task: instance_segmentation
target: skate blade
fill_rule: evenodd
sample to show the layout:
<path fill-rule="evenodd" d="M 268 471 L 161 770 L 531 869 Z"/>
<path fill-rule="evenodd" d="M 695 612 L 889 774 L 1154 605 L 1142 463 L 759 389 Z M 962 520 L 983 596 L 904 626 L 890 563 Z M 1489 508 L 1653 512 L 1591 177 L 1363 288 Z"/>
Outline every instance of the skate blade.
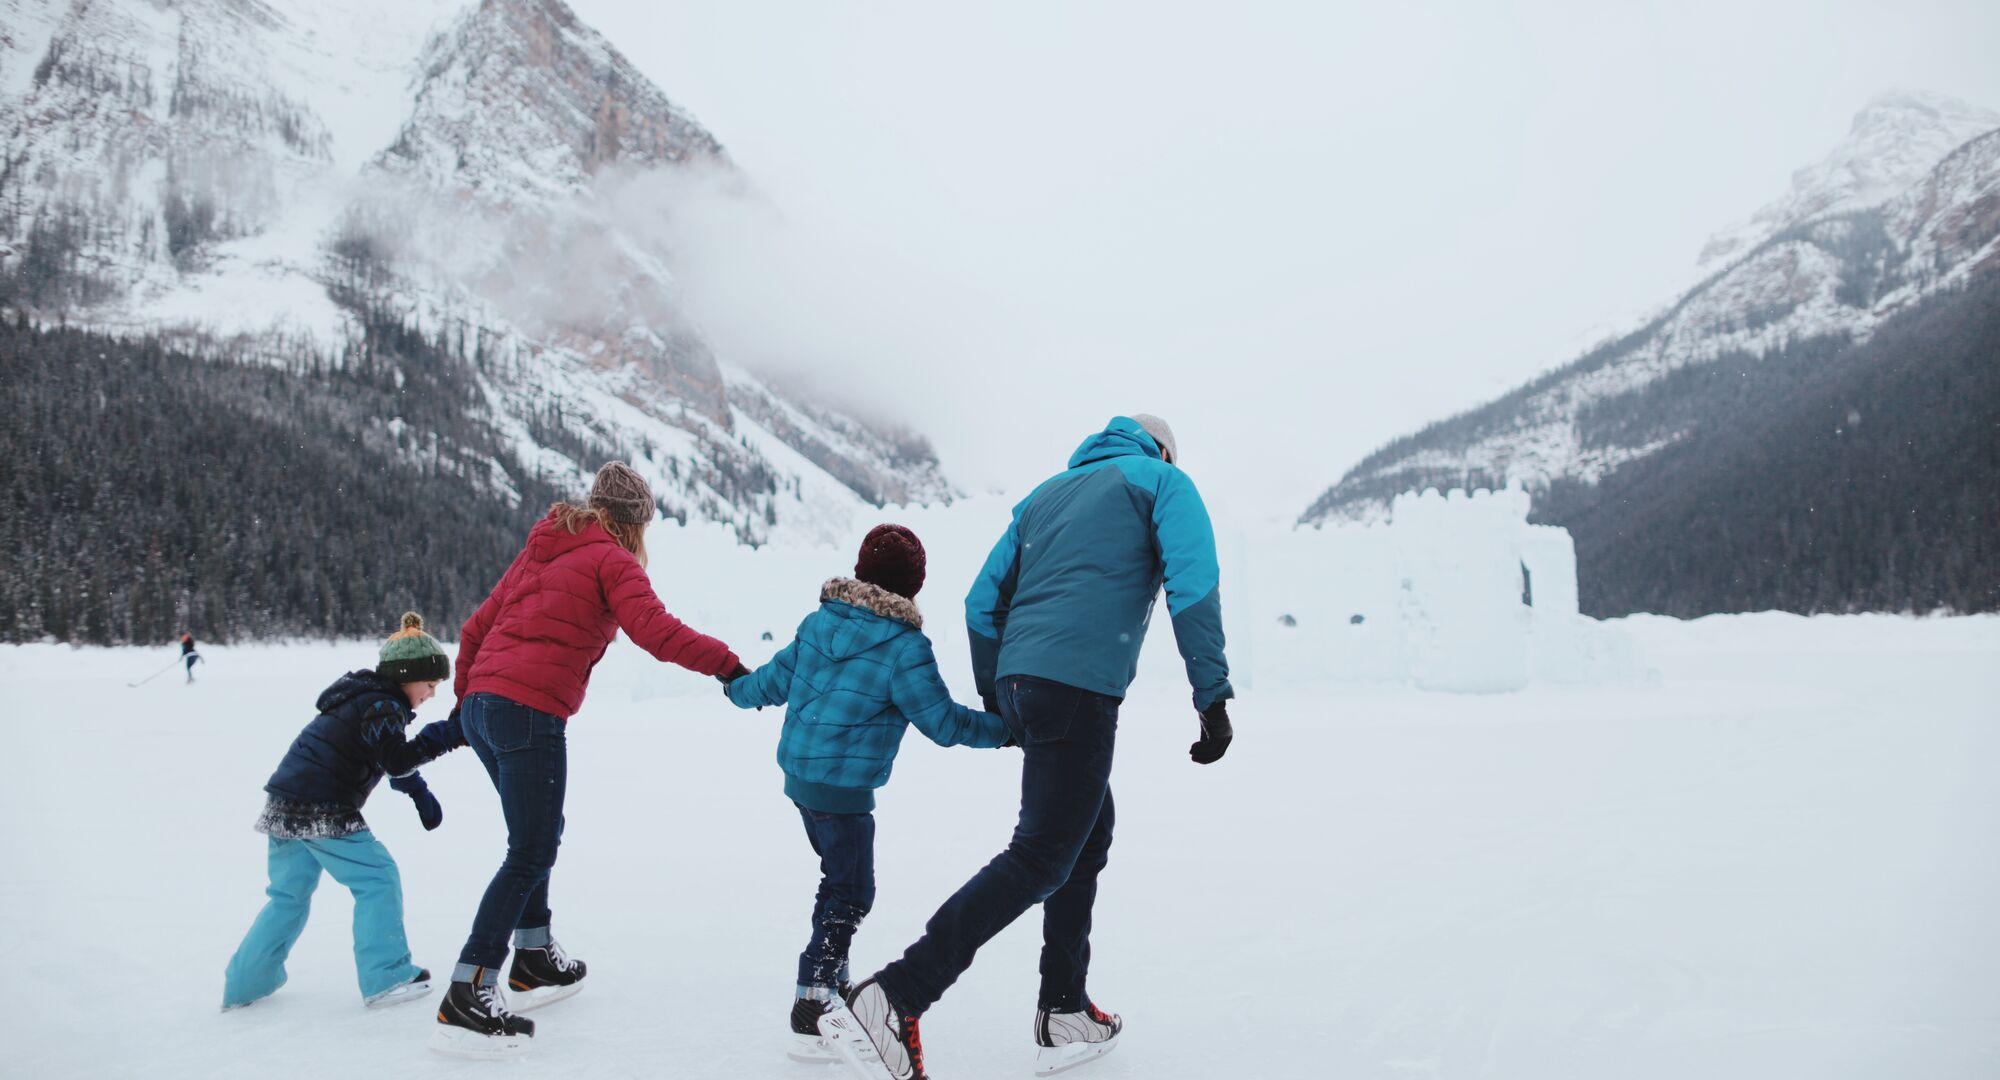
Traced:
<path fill-rule="evenodd" d="M 1049 1076 L 1089 1062 L 1101 1057 L 1115 1049 L 1118 1036 L 1114 1035 L 1110 1039 L 1092 1043 L 1072 1043 L 1057 1047 L 1041 1048 L 1038 1053 L 1035 1071 L 1036 1076 Z"/>
<path fill-rule="evenodd" d="M 480 1060 L 507 1060 L 523 1055 L 532 1044 L 532 1035 L 510 1035 L 489 1036 L 466 1029 L 444 1024 L 437 1025 L 428 1045 L 433 1051 L 450 1056 Z"/>
<path fill-rule="evenodd" d="M 575 983 L 542 987 L 524 991 L 515 990 L 510 987 L 506 993 L 508 1010 L 518 1013 L 528 1012 L 576 995 L 583 987 L 583 981 Z"/>
<path fill-rule="evenodd" d="M 843 1059 L 841 1055 L 827 1044 L 821 1036 L 793 1033 L 787 1045 L 786 1056 L 791 1061 L 806 1064 L 831 1064 L 840 1063 Z"/>
<path fill-rule="evenodd" d="M 406 983 L 374 995 L 364 1000 L 365 1007 L 372 1009 L 385 1008 L 414 1001 L 428 995 L 432 989 L 430 981 Z"/>
<path fill-rule="evenodd" d="M 858 1080 L 895 1080 L 851 1009 L 843 1002 L 836 1002 L 823 1013 L 817 1023 L 822 1036 L 830 1048 L 837 1052 Z"/>

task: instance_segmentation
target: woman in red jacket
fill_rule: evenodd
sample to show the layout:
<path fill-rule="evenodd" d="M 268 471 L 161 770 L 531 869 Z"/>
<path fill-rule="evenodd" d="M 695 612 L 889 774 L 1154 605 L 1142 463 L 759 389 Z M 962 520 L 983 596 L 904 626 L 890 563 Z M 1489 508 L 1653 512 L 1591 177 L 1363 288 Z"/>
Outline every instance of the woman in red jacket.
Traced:
<path fill-rule="evenodd" d="M 707 675 L 730 678 L 744 669 L 724 643 L 694 631 L 665 610 L 645 572 L 644 534 L 656 509 L 646 480 L 622 462 L 603 465 L 584 508 L 560 502 L 531 531 L 525 548 L 461 631 L 456 682 L 462 730 L 499 791 L 509 835 L 506 858 L 485 892 L 439 1014 L 433 1047 L 447 1052 L 482 1057 L 506 1056 L 527 1046 L 535 1026 L 507 1008 L 526 1010 L 579 991 L 586 965 L 567 956 L 551 937 L 547 886 L 562 832 L 566 766 L 565 723 L 582 703 L 589 674 L 618 630 L 656 657 Z M 507 1000 L 496 988 L 498 968 L 507 956 L 510 932 L 514 951 Z"/>

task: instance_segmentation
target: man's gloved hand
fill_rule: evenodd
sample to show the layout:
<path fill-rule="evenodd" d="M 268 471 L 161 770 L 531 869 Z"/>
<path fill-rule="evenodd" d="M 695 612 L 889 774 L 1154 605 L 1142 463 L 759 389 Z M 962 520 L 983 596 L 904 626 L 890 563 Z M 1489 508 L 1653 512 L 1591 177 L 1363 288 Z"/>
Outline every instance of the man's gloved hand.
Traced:
<path fill-rule="evenodd" d="M 725 687 L 737 679 L 752 673 L 744 664 L 738 661 L 730 672 L 714 677 Z"/>
<path fill-rule="evenodd" d="M 412 799 L 425 831 L 435 830 L 442 823 L 442 807 L 429 790 L 427 784 L 419 775 L 412 774 L 408 776 L 391 778 L 390 783 L 391 787 L 406 794 Z"/>
<path fill-rule="evenodd" d="M 1200 714 L 1201 737 L 1190 748 L 1191 759 L 1198 764 L 1210 764 L 1222 758 L 1233 738 L 1233 729 L 1227 713 L 1225 701 L 1217 701 Z"/>

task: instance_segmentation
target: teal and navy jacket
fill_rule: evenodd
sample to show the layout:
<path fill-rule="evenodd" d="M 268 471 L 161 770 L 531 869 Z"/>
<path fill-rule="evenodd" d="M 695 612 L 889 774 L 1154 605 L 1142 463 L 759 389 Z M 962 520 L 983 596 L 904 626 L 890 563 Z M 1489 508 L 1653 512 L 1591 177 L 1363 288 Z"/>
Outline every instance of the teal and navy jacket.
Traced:
<path fill-rule="evenodd" d="M 1164 585 L 1173 626 L 1198 711 L 1231 696 L 1219 597 L 1219 569 L 1211 521 L 1193 482 L 1178 468 L 1165 462 L 1154 439 L 1130 418 L 1117 417 L 1078 448 L 1065 471 L 1043 483 L 1015 507 L 1010 526 L 993 549 L 966 599 L 975 684 L 983 699 L 991 700 L 997 679 L 1011 675 L 1036 676 L 1120 699 L 1130 687 L 1157 594 Z"/>
<path fill-rule="evenodd" d="M 821 606 L 801 622 L 794 640 L 762 667 L 727 684 L 730 701 L 742 708 L 783 705 L 788 707 L 776 755 L 785 776 L 785 793 L 801 806 L 824 812 L 859 813 L 874 809 L 873 789 L 886 784 L 906 726 L 912 724 L 937 744 L 998 748 L 1010 735 L 1000 717 L 955 703 L 943 683 L 929 638 L 921 632 L 922 619 L 914 602 L 873 584 L 837 577 L 822 586 Z"/>

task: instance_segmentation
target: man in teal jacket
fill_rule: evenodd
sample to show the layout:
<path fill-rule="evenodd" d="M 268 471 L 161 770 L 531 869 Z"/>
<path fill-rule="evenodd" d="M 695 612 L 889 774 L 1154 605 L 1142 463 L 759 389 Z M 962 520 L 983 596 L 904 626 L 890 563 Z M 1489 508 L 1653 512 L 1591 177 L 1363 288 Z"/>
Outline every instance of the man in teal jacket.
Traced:
<path fill-rule="evenodd" d="M 1024 750 L 1022 805 L 1011 844 L 938 909 L 921 939 L 822 1018 L 820 1029 L 861 1067 L 893 1080 L 920 1080 L 924 1075 L 918 1019 L 971 964 L 976 950 L 1038 902 L 1045 908 L 1040 997 L 1035 1028 L 1043 1075 L 1108 1052 L 1123 1022 L 1093 1005 L 1086 991 L 1092 905 L 1112 837 L 1115 813 L 1109 786 L 1118 710 L 1132 680 L 1155 600 L 1162 587 L 1202 728 L 1190 756 L 1201 765 L 1220 759 L 1233 736 L 1224 703 L 1233 696 L 1225 656 L 1213 530 L 1195 485 L 1177 466 L 1178 448 L 1166 422 L 1144 414 L 1117 418 L 1079 447 L 1065 471 L 1043 483 L 1019 504 L 966 599 L 976 688 Z"/>

